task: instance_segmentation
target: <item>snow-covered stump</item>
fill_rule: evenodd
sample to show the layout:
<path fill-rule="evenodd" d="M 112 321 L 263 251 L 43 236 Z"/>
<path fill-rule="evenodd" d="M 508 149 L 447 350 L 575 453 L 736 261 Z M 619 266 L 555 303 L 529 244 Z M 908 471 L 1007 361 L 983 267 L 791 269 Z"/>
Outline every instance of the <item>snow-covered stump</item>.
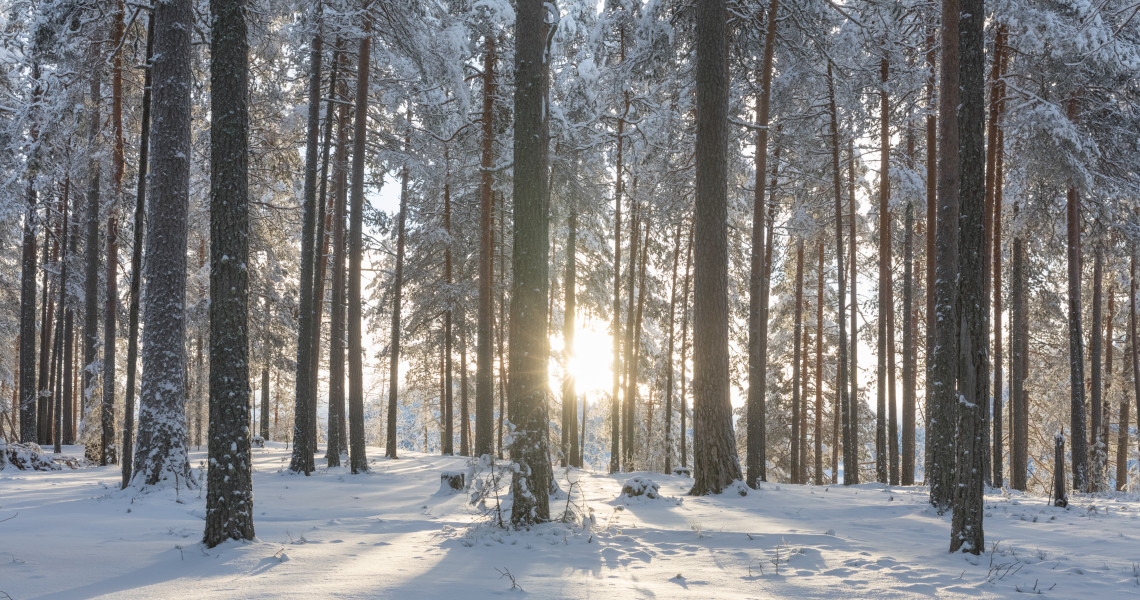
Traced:
<path fill-rule="evenodd" d="M 263 437 L 259 435 L 254 435 L 251 440 L 251 447 L 261 448 L 265 448 L 265 441 Z"/>
<path fill-rule="evenodd" d="M 677 467 L 673 469 L 673 475 L 680 476 L 688 478 L 692 478 L 691 470 L 686 467 Z"/>
<path fill-rule="evenodd" d="M 658 484 L 650 479 L 642 477 L 634 477 L 624 482 L 619 498 L 625 498 L 644 497 L 648 499 L 656 499 L 660 497 Z"/>
<path fill-rule="evenodd" d="M 439 494 L 451 494 L 465 489 L 465 473 L 456 471 L 441 472 L 440 480 L 441 478 Z"/>

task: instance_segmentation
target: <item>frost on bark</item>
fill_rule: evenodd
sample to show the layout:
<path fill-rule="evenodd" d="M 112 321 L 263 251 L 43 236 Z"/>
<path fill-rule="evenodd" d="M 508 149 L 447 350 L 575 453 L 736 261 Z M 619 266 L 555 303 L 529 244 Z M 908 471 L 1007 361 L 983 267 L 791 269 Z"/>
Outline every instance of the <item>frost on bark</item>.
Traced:
<path fill-rule="evenodd" d="M 186 396 L 185 307 L 187 225 L 190 161 L 190 48 L 193 14 L 190 0 L 170 0 L 156 4 L 153 15 L 155 22 L 154 62 L 152 67 L 154 116 L 151 132 L 150 188 L 147 201 L 146 260 L 143 273 L 146 286 L 146 300 L 143 307 L 142 368 L 139 420 L 132 483 L 140 487 L 159 485 L 193 486 L 187 460 L 184 402 Z"/>
<path fill-rule="evenodd" d="M 546 31 L 544 3 L 539 0 L 519 0 L 516 16 L 517 46 L 515 65 L 514 212 L 515 233 L 512 254 L 513 273 L 509 327 L 509 394 L 512 403 L 511 420 L 514 427 L 510 452 L 515 464 L 511 487 L 513 503 L 511 519 L 513 525 L 522 527 L 549 520 L 549 464 L 546 397 L 548 388 L 547 365 L 548 358 L 547 313 L 549 238 L 549 209 L 544 189 L 547 175 L 548 135 L 543 98 L 544 84 L 548 67 L 545 54 Z"/>
<path fill-rule="evenodd" d="M 741 476 L 732 423 L 729 386 L 727 267 L 727 126 L 728 92 L 725 0 L 701 0 L 698 4 L 696 27 L 696 128 L 695 290 L 699 290 L 694 303 L 694 485 L 690 493 L 696 495 L 719 493 Z"/>
<path fill-rule="evenodd" d="M 248 84 L 248 47 L 244 0 L 210 0 L 212 16 L 210 81 L 211 91 L 210 307 L 209 428 L 206 518 L 204 544 L 211 548 L 229 539 L 254 539 L 251 454 L 248 317 L 249 276 L 247 267 L 249 243 L 248 189 L 248 141 L 249 137 Z"/>

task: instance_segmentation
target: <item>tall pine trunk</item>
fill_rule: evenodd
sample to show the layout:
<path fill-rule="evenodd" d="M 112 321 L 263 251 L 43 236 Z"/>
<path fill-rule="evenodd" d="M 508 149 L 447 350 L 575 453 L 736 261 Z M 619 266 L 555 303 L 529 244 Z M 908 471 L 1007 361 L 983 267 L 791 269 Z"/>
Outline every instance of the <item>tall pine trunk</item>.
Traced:
<path fill-rule="evenodd" d="M 545 55 L 546 28 L 544 24 L 545 6 L 537 0 L 525 0 L 519 3 L 516 14 L 517 49 L 515 59 L 516 85 L 515 95 L 514 176 L 514 240 L 512 254 L 513 271 L 509 331 L 511 421 L 513 426 L 511 452 L 517 468 L 511 483 L 512 501 L 511 522 L 517 527 L 550 520 L 548 494 L 550 489 L 546 397 L 548 387 L 547 368 L 549 341 L 547 334 L 547 309 L 549 241 L 549 205 L 544 191 L 547 174 L 548 134 L 543 90 L 548 68 Z"/>
<path fill-rule="evenodd" d="M 801 367 L 801 353 L 807 350 L 800 345 L 802 340 L 804 263 L 804 242 L 802 234 L 798 234 L 795 246 L 794 321 L 792 368 L 792 393 L 789 474 L 791 483 L 800 483 L 801 466 L 799 461 L 800 453 L 800 425 L 801 405 L 806 376 Z"/>
<path fill-rule="evenodd" d="M 1088 476 L 1087 428 L 1085 408 L 1084 359 L 1082 320 L 1081 278 L 1082 266 L 1081 248 L 1080 197 L 1075 185 L 1071 181 L 1067 191 L 1066 214 L 1066 231 L 1067 237 L 1066 250 L 1068 293 L 1068 319 L 1070 384 L 1071 450 L 1073 489 L 1079 492 L 1088 492 Z M 1067 113 L 1070 120 L 1075 122 L 1077 118 L 1077 101 L 1075 95 L 1068 100 Z"/>
<path fill-rule="evenodd" d="M 142 270 L 148 292 L 142 315 L 142 373 L 139 416 L 132 483 L 141 487 L 164 483 L 177 487 L 194 487 L 187 455 L 184 401 L 186 395 L 185 316 L 191 125 L 190 96 L 191 64 L 190 53 L 193 12 L 190 0 L 169 0 L 154 7 L 154 60 L 152 65 L 154 118 L 149 145 L 155 150 L 151 156 L 146 232 L 146 261 Z"/>
<path fill-rule="evenodd" d="M 387 412 L 388 418 L 386 456 L 393 459 L 397 458 L 397 427 L 398 409 L 399 367 L 401 344 L 401 317 L 407 218 L 410 170 L 406 163 L 402 169 L 401 182 L 400 207 L 397 222 L 397 249 L 394 281 L 393 282 L 393 311 L 391 325 L 389 364 L 389 392 Z M 410 147 L 410 128 L 411 116 L 409 112 L 406 116 L 408 123 L 404 143 L 405 153 Z"/>
<path fill-rule="evenodd" d="M 494 36 L 488 33 L 485 37 L 485 46 L 483 76 L 483 101 L 480 184 L 480 233 L 478 306 L 476 340 L 476 365 L 475 430 L 474 455 L 481 456 L 494 453 L 494 356 L 493 352 L 494 336 L 494 238 L 492 226 L 494 209 L 493 195 L 494 125 L 494 98 L 496 91 L 495 71 L 496 55 Z"/>
<path fill-rule="evenodd" d="M 250 420 L 248 312 L 249 273 L 247 267 L 249 249 L 248 170 L 249 124 L 248 95 L 249 54 L 244 0 L 211 0 L 211 96 L 210 309 L 209 457 L 204 544 L 211 548 L 229 539 L 250 540 L 254 538 Z"/>
<path fill-rule="evenodd" d="M 770 124 L 770 96 L 779 0 L 770 0 L 765 21 L 765 37 L 760 76 L 761 89 L 757 99 L 757 135 L 754 162 L 755 175 L 749 288 L 748 355 L 747 437 L 746 447 L 747 483 L 755 488 L 758 481 L 766 480 L 766 426 L 767 332 L 767 306 L 762 304 L 762 285 L 767 276 L 763 251 L 766 233 L 765 187 L 767 175 L 768 128 Z"/>
<path fill-rule="evenodd" d="M 314 277 L 316 254 L 318 151 L 321 95 L 322 39 L 319 29 L 320 17 L 318 13 L 312 23 L 318 30 L 314 33 L 310 49 L 309 97 L 303 196 L 303 218 L 301 244 L 300 293 L 297 346 L 297 364 L 295 382 L 295 412 L 293 449 L 289 469 L 307 475 L 314 470 L 315 436 L 316 372 L 313 366 L 314 332 Z"/>
<path fill-rule="evenodd" d="M 688 467 L 687 438 L 687 371 L 689 315 L 689 303 L 694 234 L 695 230 L 695 220 L 690 226 L 686 252 L 685 270 L 682 294 L 682 316 L 680 361 L 681 371 L 680 394 L 680 420 L 679 424 L 680 440 L 680 450 L 681 468 Z"/>
<path fill-rule="evenodd" d="M 928 481 L 930 488 L 930 501 L 941 513 L 951 507 L 955 489 L 955 446 L 959 329 L 958 301 L 959 173 L 959 27 L 960 13 L 959 0 L 942 0 L 941 57 L 939 96 L 939 139 L 938 190 L 935 301 L 935 342 L 929 353 L 928 400 L 930 404 Z"/>
<path fill-rule="evenodd" d="M 346 267 L 348 263 L 346 240 L 346 228 L 348 184 L 348 145 L 349 109 L 346 86 L 342 81 L 338 86 L 338 95 L 340 99 L 337 121 L 336 160 L 333 166 L 334 194 L 332 217 L 332 251 L 333 255 L 332 276 L 329 355 L 329 422 L 328 445 L 326 453 L 328 467 L 341 465 L 340 456 L 348 453 L 348 444 L 346 428 L 348 417 L 345 405 L 345 391 Z M 339 52 L 340 61 L 344 62 L 347 54 Z"/>
<path fill-rule="evenodd" d="M 731 414 L 728 341 L 727 154 L 728 97 L 726 11 L 724 0 L 702 0 L 696 18 L 696 133 L 695 286 L 699 291 L 694 300 L 694 439 L 695 479 L 691 495 L 719 493 L 734 481 L 741 478 Z"/>
<path fill-rule="evenodd" d="M 958 112 L 959 159 L 957 173 L 960 186 L 960 204 L 958 262 L 960 270 L 957 299 L 959 322 L 957 329 L 959 348 L 957 376 L 958 385 L 956 462 L 950 549 L 978 555 L 985 550 L 983 526 L 984 484 L 986 453 L 989 374 L 986 285 L 988 278 L 986 232 L 984 111 L 984 44 L 982 0 L 960 0 L 960 61 L 961 107 Z"/>
<path fill-rule="evenodd" d="M 362 37 L 359 43 L 353 138 L 349 234 L 347 255 L 349 259 L 347 331 L 348 335 L 349 397 L 349 443 L 350 469 L 353 474 L 369 471 L 365 445 L 362 355 L 362 328 L 361 265 L 363 249 L 363 219 L 364 193 L 363 189 L 366 151 L 369 65 L 371 41 L 371 18 L 366 15 L 364 19 Z M 389 439 L 389 444 L 394 443 L 394 435 Z M 394 386 L 396 382 L 394 377 L 389 384 Z"/>
<path fill-rule="evenodd" d="M 666 372 L 664 429 L 665 435 L 665 449 L 664 472 L 668 474 L 673 474 L 673 448 L 674 444 L 673 431 L 674 361 L 675 337 L 675 323 L 677 300 L 677 271 L 681 247 L 682 227 L 682 222 L 678 221 L 673 252 L 672 263 L 668 328 L 668 337 L 665 366 Z"/>
<path fill-rule="evenodd" d="M 577 399 L 576 384 L 571 366 L 575 360 L 575 349 L 576 275 L 577 209 L 576 198 L 570 197 L 570 202 L 564 283 L 565 291 L 563 333 L 564 346 L 563 355 L 564 373 L 562 387 L 562 466 L 576 466 L 578 449 L 577 436 Z"/>
<path fill-rule="evenodd" d="M 878 296 L 878 352 L 876 434 L 876 474 L 878 482 L 897 484 L 897 446 L 895 406 L 893 400 L 893 377 L 888 378 L 888 370 L 892 370 L 893 358 L 893 301 L 891 261 L 891 224 L 889 204 L 890 180 L 889 157 L 890 153 L 889 116 L 889 99 L 886 87 L 889 70 L 889 61 L 885 57 L 880 60 L 880 81 L 883 86 L 880 96 L 880 169 L 879 196 L 879 238 L 878 259 L 879 265 Z M 888 431 L 888 412 L 890 416 L 890 431 Z"/>

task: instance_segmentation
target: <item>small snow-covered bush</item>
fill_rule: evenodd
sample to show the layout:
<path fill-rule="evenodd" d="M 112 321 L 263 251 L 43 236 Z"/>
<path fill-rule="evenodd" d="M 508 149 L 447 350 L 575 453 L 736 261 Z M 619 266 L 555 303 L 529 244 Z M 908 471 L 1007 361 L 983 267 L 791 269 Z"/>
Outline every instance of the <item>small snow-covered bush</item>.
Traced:
<path fill-rule="evenodd" d="M 623 485 L 619 498 L 622 497 L 630 498 L 643 496 L 649 499 L 656 499 L 660 497 L 659 490 L 659 485 L 655 482 L 647 478 L 638 476 L 627 480 Z"/>

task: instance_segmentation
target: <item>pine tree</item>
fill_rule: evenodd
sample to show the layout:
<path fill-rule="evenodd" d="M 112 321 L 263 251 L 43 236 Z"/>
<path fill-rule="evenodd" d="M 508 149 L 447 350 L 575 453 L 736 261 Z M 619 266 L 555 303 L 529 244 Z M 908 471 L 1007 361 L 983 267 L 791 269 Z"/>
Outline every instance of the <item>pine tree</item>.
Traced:
<path fill-rule="evenodd" d="M 192 487 L 185 443 L 186 437 L 184 402 L 185 396 L 185 310 L 187 224 L 190 164 L 190 83 L 191 77 L 190 48 L 193 13 L 190 0 L 171 0 L 156 5 L 153 13 L 155 32 L 154 60 L 152 65 L 154 118 L 151 131 L 150 187 L 147 202 L 146 259 L 143 272 L 147 294 L 142 316 L 142 374 L 138 431 L 132 479 L 133 485 L 148 486 L 164 483 Z"/>
<path fill-rule="evenodd" d="M 254 538 L 250 419 L 248 312 L 249 273 L 248 162 L 249 125 L 248 98 L 248 47 L 244 0 L 211 0 L 211 83 L 210 324 L 210 406 L 206 520 L 204 542 L 210 548 L 229 539 L 249 540 Z"/>

